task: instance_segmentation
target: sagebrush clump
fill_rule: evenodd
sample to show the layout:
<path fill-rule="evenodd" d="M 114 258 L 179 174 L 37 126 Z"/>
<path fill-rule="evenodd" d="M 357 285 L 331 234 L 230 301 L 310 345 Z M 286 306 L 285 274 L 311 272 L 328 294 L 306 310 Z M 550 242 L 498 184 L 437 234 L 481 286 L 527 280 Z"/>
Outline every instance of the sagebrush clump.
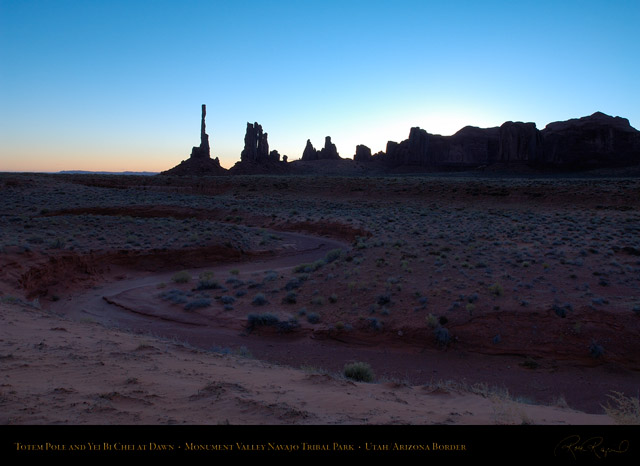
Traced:
<path fill-rule="evenodd" d="M 190 281 L 191 280 L 191 276 L 189 272 L 187 271 L 180 271 L 173 275 L 172 280 L 176 283 L 186 283 Z"/>
<path fill-rule="evenodd" d="M 368 363 L 362 362 L 356 362 L 348 364 L 344 365 L 343 373 L 345 377 L 359 382 L 365 382 L 369 383 L 374 381 L 375 376 L 373 371 L 371 367 Z"/>

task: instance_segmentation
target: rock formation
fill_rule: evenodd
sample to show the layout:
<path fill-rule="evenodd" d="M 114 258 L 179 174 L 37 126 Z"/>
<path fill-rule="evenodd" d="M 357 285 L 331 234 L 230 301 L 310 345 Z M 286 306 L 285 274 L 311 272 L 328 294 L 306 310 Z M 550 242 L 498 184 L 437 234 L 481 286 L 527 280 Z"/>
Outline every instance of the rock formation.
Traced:
<path fill-rule="evenodd" d="M 268 134 L 262 130 L 262 126 L 257 123 L 251 124 L 248 121 L 244 141 L 244 148 L 241 154 L 241 162 L 255 163 L 260 164 L 267 163 L 270 159 L 269 154 Z"/>
<path fill-rule="evenodd" d="M 482 128 L 467 126 L 451 136 L 433 135 L 418 127 L 411 128 L 408 139 L 400 142 L 388 141 L 385 151 L 372 155 L 370 148 L 358 144 L 353 160 L 342 159 L 330 137 L 326 136 L 324 147 L 318 151 L 308 139 L 301 160 L 290 163 L 275 150 L 269 151 L 268 135 L 257 122 L 247 126 L 241 160 L 228 172 L 232 174 L 251 174 L 325 172 L 341 172 L 373 171 L 378 172 L 424 170 L 470 169 L 495 165 L 515 167 L 526 166 L 547 170 L 585 169 L 628 166 L 640 164 L 640 132 L 631 126 L 627 119 L 596 112 L 591 116 L 548 124 L 543 130 L 537 130 L 535 123 L 505 121 L 500 127 Z M 220 175 L 226 173 L 217 159 L 211 160 L 209 138 L 206 132 L 206 106 L 202 105 L 200 145 L 193 148 L 189 159 L 162 174 L 189 175 Z M 329 161 L 323 164 L 304 164 L 321 160 Z M 353 162 L 372 162 L 365 165 Z"/>
<path fill-rule="evenodd" d="M 560 122 L 550 123 L 541 131 L 543 143 L 543 153 L 541 159 L 542 164 L 549 167 L 572 168 L 595 168 L 607 166 L 620 166 L 640 163 L 640 132 L 630 126 L 629 121 L 624 118 L 608 116 L 600 112 L 596 112 L 590 116 Z"/>
<path fill-rule="evenodd" d="M 431 169 L 471 168 L 499 163 L 503 165 L 530 165 L 538 168 L 565 169 L 594 168 L 640 164 L 640 132 L 631 127 L 627 119 L 612 117 L 598 112 L 588 117 L 549 124 L 544 130 L 539 131 L 534 123 L 508 122 L 499 127 L 487 128 L 466 127 L 451 136 L 432 135 L 417 127 L 411 128 L 409 138 L 399 143 L 388 141 L 386 152 L 372 157 L 390 169 L 417 167 Z"/>
<path fill-rule="evenodd" d="M 205 122 L 206 114 L 206 105 L 202 104 L 200 146 L 194 146 L 189 159 L 183 161 L 175 167 L 160 174 L 187 176 L 211 175 L 221 175 L 227 172 L 220 164 L 218 158 L 211 159 L 210 154 L 209 137 L 206 131 L 206 126 Z"/>
<path fill-rule="evenodd" d="M 282 173 L 286 172 L 287 159 L 284 155 L 281 162 L 279 152 L 276 150 L 269 151 L 268 133 L 264 132 L 262 126 L 256 122 L 252 124 L 248 121 L 244 141 L 244 148 L 241 153 L 241 159 L 230 170 L 232 174 L 251 174 L 274 173 Z"/>
<path fill-rule="evenodd" d="M 430 163 L 430 154 L 428 151 L 429 142 L 428 140 L 430 135 L 424 130 L 418 127 L 413 127 L 410 131 L 408 139 L 398 143 L 390 140 L 387 144 L 386 154 L 384 158 L 385 164 L 391 167 L 410 166 L 428 166 Z"/>
<path fill-rule="evenodd" d="M 373 160 L 371 150 L 370 148 L 364 145 L 356 145 L 356 151 L 354 155 L 354 161 L 359 162 L 369 162 Z"/>
<path fill-rule="evenodd" d="M 335 145 L 331 141 L 331 137 L 326 135 L 325 142 L 325 146 L 320 152 L 318 156 L 318 160 L 337 160 L 341 159 L 338 153 Z"/>
<path fill-rule="evenodd" d="M 535 123 L 507 122 L 499 128 L 499 148 L 497 161 L 501 163 L 510 163 L 519 162 L 536 163 L 540 161 L 542 157 L 543 146 L 541 133 L 536 127 Z"/>
<path fill-rule="evenodd" d="M 310 161 L 317 160 L 318 158 L 318 152 L 313 146 L 310 140 L 308 139 L 304 150 L 302 155 L 301 160 L 306 161 Z"/>
<path fill-rule="evenodd" d="M 324 160 L 341 160 L 341 157 L 340 157 L 336 147 L 331 141 L 331 137 L 326 135 L 324 148 L 319 151 L 314 148 L 310 140 L 307 140 L 305 148 L 303 152 L 301 160 L 305 161 Z"/>
<path fill-rule="evenodd" d="M 205 122 L 206 114 L 206 105 L 204 104 L 202 105 L 201 128 L 201 143 L 199 147 L 193 147 L 190 157 L 195 158 L 210 158 L 210 154 L 209 137 L 206 133 L 206 126 Z"/>

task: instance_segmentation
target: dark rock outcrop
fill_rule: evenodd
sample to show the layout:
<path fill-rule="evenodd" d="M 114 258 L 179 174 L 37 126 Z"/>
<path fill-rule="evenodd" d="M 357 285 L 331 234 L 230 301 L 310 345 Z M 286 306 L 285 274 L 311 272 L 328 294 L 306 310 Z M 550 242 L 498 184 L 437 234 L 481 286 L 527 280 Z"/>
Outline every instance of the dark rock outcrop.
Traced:
<path fill-rule="evenodd" d="M 507 122 L 499 128 L 499 148 L 497 161 L 501 163 L 512 163 L 517 162 L 536 163 L 540 161 L 542 157 L 543 146 L 541 133 L 536 127 L 535 123 Z"/>
<path fill-rule="evenodd" d="M 640 163 L 640 132 L 633 128 L 625 118 L 609 116 L 600 112 L 596 112 L 590 116 L 560 122 L 550 123 L 541 131 L 543 142 L 543 154 L 541 160 L 541 164 L 548 167 L 561 168 L 593 168 L 623 166 Z"/>
<path fill-rule="evenodd" d="M 192 148 L 191 156 L 189 157 L 196 158 L 210 158 L 210 154 L 209 137 L 206 131 L 206 125 L 205 121 L 206 115 L 206 105 L 204 104 L 202 105 L 201 128 L 201 142 L 200 146 Z"/>
<path fill-rule="evenodd" d="M 318 159 L 323 160 L 337 160 L 341 159 L 338 153 L 336 146 L 331 141 L 331 137 L 326 135 L 324 148 L 322 149 L 318 155 Z"/>
<path fill-rule="evenodd" d="M 372 153 L 370 148 L 364 145 L 356 145 L 356 151 L 354 155 L 354 161 L 359 162 L 370 162 L 373 160 Z"/>
<path fill-rule="evenodd" d="M 248 122 L 247 125 L 244 141 L 244 148 L 241 154 L 241 162 L 245 162 L 261 164 L 267 164 L 271 160 L 270 156 L 268 140 L 268 135 L 257 122 L 253 124 Z"/>
<path fill-rule="evenodd" d="M 480 165 L 485 165 L 494 162 L 497 157 L 499 145 L 499 127 L 481 129 L 477 127 L 467 126 L 456 133 L 446 140 L 448 143 L 444 153 L 435 158 L 439 160 L 441 165 L 456 167 L 472 167 Z"/>
<path fill-rule="evenodd" d="M 241 154 L 241 160 L 234 165 L 230 170 L 230 174 L 255 174 L 286 173 L 287 169 L 287 159 L 285 155 L 282 162 L 278 150 L 269 151 L 268 133 L 264 132 L 262 126 L 256 122 L 252 124 L 248 121 L 244 141 L 244 148 Z"/>
<path fill-rule="evenodd" d="M 209 137 L 206 131 L 206 126 L 205 122 L 206 114 L 206 105 L 202 104 L 201 127 L 201 141 L 200 146 L 193 147 L 191 154 L 189 159 L 183 161 L 175 167 L 169 170 L 163 172 L 160 174 L 185 176 L 222 175 L 227 171 L 221 166 L 218 158 L 211 159 L 210 154 Z"/>
<path fill-rule="evenodd" d="M 318 160 L 318 152 L 313 146 L 310 140 L 308 139 L 304 150 L 302 155 L 301 160 L 305 161 L 309 161 Z"/>
<path fill-rule="evenodd" d="M 432 135 L 417 127 L 411 128 L 409 138 L 399 143 L 391 141 L 387 143 L 386 153 L 376 155 L 372 159 L 380 161 L 389 169 L 418 167 L 428 169 L 449 169 L 482 167 L 495 164 L 515 166 L 524 165 L 545 169 L 577 169 L 610 167 L 640 164 L 640 133 L 624 118 L 608 116 L 599 112 L 587 117 L 549 124 L 544 130 L 539 131 L 534 123 L 506 122 L 501 127 L 487 128 L 466 127 L 451 136 Z"/>
<path fill-rule="evenodd" d="M 302 161 L 327 160 L 341 160 L 336 147 L 331 141 L 331 136 L 326 136 L 325 140 L 325 144 L 323 148 L 319 151 L 314 148 L 309 139 L 307 142 L 301 158 Z"/>

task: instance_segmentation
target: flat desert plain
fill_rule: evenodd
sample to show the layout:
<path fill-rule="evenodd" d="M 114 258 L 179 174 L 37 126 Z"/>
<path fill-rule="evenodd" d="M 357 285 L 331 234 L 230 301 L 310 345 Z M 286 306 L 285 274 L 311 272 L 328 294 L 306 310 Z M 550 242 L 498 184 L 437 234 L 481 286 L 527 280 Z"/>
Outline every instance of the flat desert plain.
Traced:
<path fill-rule="evenodd" d="M 228 176 L 204 178 L 152 176 L 16 174 L 0 174 L 0 403 L 2 424 L 585 424 L 637 423 L 640 357 L 640 178 L 627 178 L 445 174 L 374 177 L 302 176 Z"/>

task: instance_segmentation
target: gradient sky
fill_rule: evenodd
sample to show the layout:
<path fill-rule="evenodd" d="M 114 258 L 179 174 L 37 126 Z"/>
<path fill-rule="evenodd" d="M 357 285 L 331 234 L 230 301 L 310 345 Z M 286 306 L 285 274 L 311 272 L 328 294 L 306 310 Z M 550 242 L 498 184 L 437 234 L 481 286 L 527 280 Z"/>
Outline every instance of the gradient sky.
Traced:
<path fill-rule="evenodd" d="M 640 128 L 640 0 L 466 1 L 350 0 L 330 1 L 272 1 L 0 0 L 0 171 L 56 171 L 60 170 L 159 171 L 169 169 L 188 157 L 193 145 L 199 145 L 201 104 L 207 104 L 207 127 L 213 155 L 227 168 L 239 160 L 247 122 L 259 122 L 268 133 L 270 146 L 293 160 L 300 158 L 308 138 L 319 149 L 329 134 L 342 157 L 352 158 L 357 144 L 365 144 L 375 152 L 385 149 L 387 140 L 405 140 L 414 125 L 436 134 L 450 135 L 467 125 L 489 127 L 508 121 L 534 121 L 541 130 L 547 123 L 589 115 L 597 111 L 628 118 L 633 127 Z"/>

